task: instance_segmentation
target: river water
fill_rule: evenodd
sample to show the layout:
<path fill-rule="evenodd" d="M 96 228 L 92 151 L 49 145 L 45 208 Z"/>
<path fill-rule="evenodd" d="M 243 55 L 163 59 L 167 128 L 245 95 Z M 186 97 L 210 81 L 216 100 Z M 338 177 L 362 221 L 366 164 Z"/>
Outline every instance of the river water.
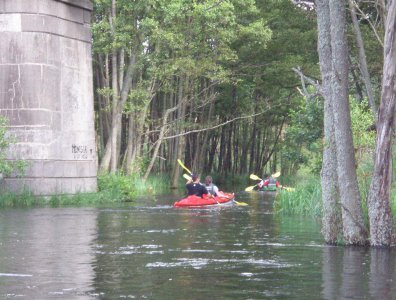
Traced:
<path fill-rule="evenodd" d="M 172 195 L 140 200 L 137 205 L 126 205 L 119 207 L 81 208 L 53 208 L 9 209 L 0 211 L 0 299 L 20 298 L 25 299 L 396 299 L 395 268 L 396 251 L 392 250 L 325 246 L 322 240 L 319 221 L 308 217 L 279 217 L 272 212 L 273 195 L 256 193 L 237 193 L 237 199 L 250 205 L 199 209 L 178 209 L 171 206 L 178 196 Z"/>

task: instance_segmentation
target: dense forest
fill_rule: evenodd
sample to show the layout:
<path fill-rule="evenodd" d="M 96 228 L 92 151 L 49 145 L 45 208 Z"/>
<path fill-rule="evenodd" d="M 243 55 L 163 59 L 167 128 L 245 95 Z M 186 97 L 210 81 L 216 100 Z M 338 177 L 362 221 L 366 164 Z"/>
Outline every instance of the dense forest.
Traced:
<path fill-rule="evenodd" d="M 319 73 L 316 45 L 316 17 L 312 10 L 297 6 L 290 1 L 96 1 L 94 23 L 94 72 L 96 91 L 97 126 L 101 172 L 122 170 L 128 174 L 138 172 L 146 177 L 151 173 L 171 173 L 176 185 L 180 170 L 175 163 L 177 158 L 181 158 L 189 166 L 198 172 L 211 172 L 225 174 L 244 174 L 281 168 L 285 173 L 296 171 L 299 163 L 304 162 L 301 137 L 296 136 L 286 144 L 285 134 L 292 111 L 299 111 L 306 101 L 301 92 L 301 81 L 291 68 L 298 67 L 318 79 Z M 320 137 L 322 129 L 318 128 L 308 140 L 307 144 Z"/>
<path fill-rule="evenodd" d="M 392 151 L 395 105 L 395 1 L 353 1 L 327 0 L 307 1 L 275 0 L 151 0 L 141 1 L 119 0 L 95 0 L 93 21 L 95 106 L 100 173 L 140 174 L 145 180 L 151 174 L 169 174 L 173 186 L 177 186 L 182 171 L 176 162 L 179 157 L 196 172 L 230 175 L 281 171 L 282 175 L 295 175 L 302 167 L 322 178 L 323 232 L 326 242 L 333 244 L 342 240 L 347 244 L 382 246 L 393 244 L 393 218 L 391 210 L 391 190 L 393 179 Z M 369 191 L 364 200 L 360 193 L 362 177 Z M 365 221 L 363 203 L 366 203 L 369 221 Z"/>

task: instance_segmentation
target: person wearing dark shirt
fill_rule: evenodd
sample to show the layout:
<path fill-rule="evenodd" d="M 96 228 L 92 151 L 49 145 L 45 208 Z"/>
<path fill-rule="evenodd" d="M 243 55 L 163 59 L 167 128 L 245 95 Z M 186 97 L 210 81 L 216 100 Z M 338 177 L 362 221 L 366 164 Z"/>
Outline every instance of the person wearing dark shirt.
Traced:
<path fill-rule="evenodd" d="M 191 178 L 192 179 L 187 182 L 186 186 L 188 193 L 189 197 L 191 195 L 198 195 L 196 196 L 203 198 L 201 197 L 205 194 L 208 194 L 208 192 L 204 185 L 203 186 L 200 182 L 200 178 L 198 175 L 194 174 L 192 174 Z"/>

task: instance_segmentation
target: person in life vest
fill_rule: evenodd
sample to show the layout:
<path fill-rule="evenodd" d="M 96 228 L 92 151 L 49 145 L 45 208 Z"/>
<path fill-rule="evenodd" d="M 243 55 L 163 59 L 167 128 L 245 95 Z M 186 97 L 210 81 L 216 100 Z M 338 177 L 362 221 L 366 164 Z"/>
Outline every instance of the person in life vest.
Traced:
<path fill-rule="evenodd" d="M 216 196 L 218 195 L 219 190 L 217 186 L 213 183 L 213 180 L 211 176 L 207 176 L 205 179 L 205 186 L 207 190 L 211 195 Z"/>
<path fill-rule="evenodd" d="M 205 186 L 200 183 L 200 178 L 199 176 L 195 174 L 191 174 L 191 180 L 190 180 L 186 183 L 186 187 L 188 192 L 189 197 L 191 195 L 197 195 L 197 196 L 202 198 L 204 194 L 208 194 L 208 191 Z"/>
<path fill-rule="evenodd" d="M 267 174 L 265 174 L 264 177 L 266 179 L 261 180 L 258 184 L 259 189 L 262 189 L 275 190 L 275 189 L 280 187 L 280 182 L 271 176 Z"/>

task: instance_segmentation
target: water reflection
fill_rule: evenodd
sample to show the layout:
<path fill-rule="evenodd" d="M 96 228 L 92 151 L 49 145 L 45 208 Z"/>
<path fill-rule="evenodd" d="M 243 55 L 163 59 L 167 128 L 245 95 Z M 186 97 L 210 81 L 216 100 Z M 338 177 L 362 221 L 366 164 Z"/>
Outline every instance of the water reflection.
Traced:
<path fill-rule="evenodd" d="M 394 270 L 396 257 L 395 249 L 377 249 L 354 247 L 325 247 L 323 251 L 323 297 L 326 299 L 394 299 L 396 295 L 394 283 L 395 279 L 395 274 Z"/>
<path fill-rule="evenodd" d="M 370 294 L 373 298 L 378 299 L 392 299 L 395 294 L 395 289 L 394 285 L 395 279 L 395 265 L 396 255 L 395 250 L 385 249 L 373 249 L 370 256 L 371 260 L 370 266 L 369 281 L 369 286 Z"/>
<path fill-rule="evenodd" d="M 273 195 L 240 193 L 237 200 L 247 202 L 250 206 L 242 206 L 201 209 L 176 209 L 172 207 L 175 197 L 158 197 L 155 201 L 143 199 L 138 205 L 95 209 L 76 208 L 15 210 L 0 211 L 0 298 L 51 299 L 124 299 L 322 299 L 396 299 L 395 280 L 395 250 L 326 246 L 320 234 L 320 220 L 303 217 L 276 216 L 272 211 Z"/>
<path fill-rule="evenodd" d="M 85 294 L 91 289 L 87 283 L 91 282 L 94 276 L 92 267 L 93 253 L 91 246 L 97 232 L 96 223 L 96 211 L 81 209 L 34 209 L 30 210 L 9 210 L 1 212 L 0 223 L 0 247 L 1 251 L 0 262 L 0 298 L 22 297 L 30 299 L 49 299 L 55 297 L 65 297 L 78 294 Z"/>

